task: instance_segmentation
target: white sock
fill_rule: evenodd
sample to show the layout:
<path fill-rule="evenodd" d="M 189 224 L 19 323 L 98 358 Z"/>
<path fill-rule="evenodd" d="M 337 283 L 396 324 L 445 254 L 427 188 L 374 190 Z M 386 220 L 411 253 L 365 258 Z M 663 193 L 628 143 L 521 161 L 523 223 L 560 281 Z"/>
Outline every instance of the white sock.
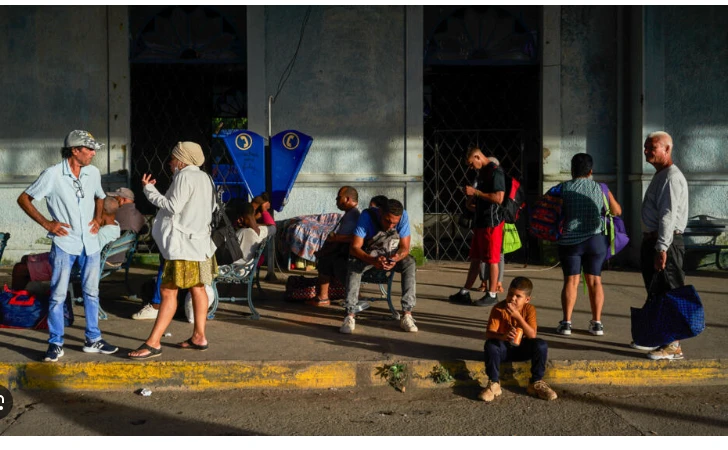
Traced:
<path fill-rule="evenodd" d="M 488 295 L 492 298 L 494 298 L 498 295 L 494 292 L 492 292 L 488 291 Z"/>
<path fill-rule="evenodd" d="M 469 291 L 468 289 L 462 288 L 461 289 L 459 293 L 461 295 L 467 294 Z"/>

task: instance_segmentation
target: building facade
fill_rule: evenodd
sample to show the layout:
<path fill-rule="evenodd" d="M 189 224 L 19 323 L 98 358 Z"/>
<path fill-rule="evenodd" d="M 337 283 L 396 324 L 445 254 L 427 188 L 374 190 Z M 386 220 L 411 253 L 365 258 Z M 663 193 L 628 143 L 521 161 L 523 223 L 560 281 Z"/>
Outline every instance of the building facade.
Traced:
<path fill-rule="evenodd" d="M 621 203 L 630 235 L 639 236 L 641 199 L 654 170 L 643 161 L 642 142 L 650 131 L 665 130 L 675 138 L 675 161 L 685 174 L 690 187 L 690 213 L 728 217 L 728 160 L 723 149 L 728 128 L 727 37 L 722 27 L 728 16 L 726 7 L 636 6 L 470 6 L 314 6 L 160 6 L 0 6 L 0 29 L 5 37 L 0 44 L 0 76 L 4 94 L 0 99 L 0 207 L 4 213 L 0 227 L 13 235 L 2 259 L 11 263 L 24 254 L 46 251 L 49 244 L 42 231 L 16 205 L 17 197 L 43 169 L 59 161 L 62 139 L 71 129 L 88 129 L 108 147 L 94 158 L 107 190 L 127 185 L 140 194 L 142 173 L 154 173 L 163 191 L 170 180 L 163 163 L 176 141 L 193 140 L 213 149 L 215 132 L 221 128 L 246 128 L 263 136 L 294 128 L 315 138 L 285 208 L 275 219 L 335 211 L 335 191 L 345 183 L 358 188 L 362 205 L 379 193 L 402 200 L 413 224 L 413 241 L 430 259 L 465 260 L 468 236 L 454 220 L 462 209 L 461 187 L 468 178 L 463 159 L 468 147 L 476 144 L 497 156 L 505 170 L 522 179 L 532 200 L 555 183 L 570 178 L 569 162 L 574 153 L 589 152 L 595 159 L 595 180 L 607 182 Z M 148 215 L 154 212 L 141 195 L 137 206 Z"/>

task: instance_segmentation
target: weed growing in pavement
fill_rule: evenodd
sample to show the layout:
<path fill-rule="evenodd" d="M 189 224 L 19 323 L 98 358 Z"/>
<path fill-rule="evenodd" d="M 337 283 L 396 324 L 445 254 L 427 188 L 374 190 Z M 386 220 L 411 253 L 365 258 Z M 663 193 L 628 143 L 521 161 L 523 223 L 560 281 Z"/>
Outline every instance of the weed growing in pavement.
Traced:
<path fill-rule="evenodd" d="M 435 365 L 432 370 L 428 376 L 430 378 L 437 384 L 446 383 L 455 381 L 455 379 L 450 373 L 448 369 L 442 365 Z"/>
<path fill-rule="evenodd" d="M 406 388 L 405 385 L 409 377 L 409 373 L 406 364 L 397 363 L 390 365 L 386 365 L 377 368 L 377 373 L 381 378 L 385 378 L 390 385 L 401 392 L 405 392 Z"/>

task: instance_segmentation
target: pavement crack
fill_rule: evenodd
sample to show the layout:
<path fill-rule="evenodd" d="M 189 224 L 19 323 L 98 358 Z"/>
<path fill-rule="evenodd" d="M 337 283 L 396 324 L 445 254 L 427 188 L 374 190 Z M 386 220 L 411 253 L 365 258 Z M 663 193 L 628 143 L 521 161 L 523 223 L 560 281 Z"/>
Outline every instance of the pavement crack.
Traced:
<path fill-rule="evenodd" d="M 16 424 L 21 417 L 27 412 L 31 411 L 35 405 L 42 403 L 40 402 L 34 402 L 25 405 L 19 409 L 18 413 L 9 421 L 8 426 L 0 431 L 0 436 L 3 436 L 12 426 Z"/>

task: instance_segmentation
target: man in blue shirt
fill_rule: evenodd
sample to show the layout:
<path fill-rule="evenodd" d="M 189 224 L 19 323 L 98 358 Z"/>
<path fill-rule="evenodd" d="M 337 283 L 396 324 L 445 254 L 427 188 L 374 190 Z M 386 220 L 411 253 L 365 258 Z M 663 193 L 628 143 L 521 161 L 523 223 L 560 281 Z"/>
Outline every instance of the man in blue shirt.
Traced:
<path fill-rule="evenodd" d="M 355 314 L 357 307 L 362 274 L 373 268 L 387 271 L 394 270 L 402 274 L 402 297 L 401 301 L 403 312 L 400 325 L 403 330 L 409 332 L 418 332 L 417 327 L 411 313 L 416 303 L 416 264 L 414 258 L 409 255 L 411 236 L 408 216 L 401 202 L 390 198 L 381 208 L 370 208 L 361 213 L 357 224 L 349 251 L 347 286 L 347 296 L 344 304 L 347 315 L 340 329 L 340 333 L 351 334 L 355 328 Z"/>
<path fill-rule="evenodd" d="M 330 304 L 329 293 L 329 287 L 333 277 L 342 284 L 346 282 L 349 249 L 360 214 L 358 207 L 358 192 L 353 186 L 342 186 L 338 192 L 336 200 L 337 208 L 345 213 L 328 236 L 323 246 L 316 254 L 318 261 L 318 288 L 319 294 L 315 298 L 305 303 L 315 306 L 326 306 Z"/>
<path fill-rule="evenodd" d="M 98 324 L 99 305 L 98 290 L 100 267 L 100 251 L 98 235 L 103 207 L 103 201 L 106 196 L 101 186 L 100 170 L 91 165 L 93 156 L 105 146 L 86 131 L 74 130 L 67 135 L 61 153 L 63 161 L 44 170 L 35 182 L 20 195 L 17 201 L 26 214 L 48 231 L 48 236 L 53 241 L 49 258 L 52 267 L 51 294 L 48 318 L 49 346 L 44 358 L 45 362 L 56 362 L 63 354 L 64 318 L 63 307 L 73 264 L 78 263 L 81 270 L 86 321 L 84 352 L 110 354 L 119 350 L 102 339 Z M 49 220 L 37 210 L 31 201 L 46 198 L 46 205 L 53 219 Z"/>

